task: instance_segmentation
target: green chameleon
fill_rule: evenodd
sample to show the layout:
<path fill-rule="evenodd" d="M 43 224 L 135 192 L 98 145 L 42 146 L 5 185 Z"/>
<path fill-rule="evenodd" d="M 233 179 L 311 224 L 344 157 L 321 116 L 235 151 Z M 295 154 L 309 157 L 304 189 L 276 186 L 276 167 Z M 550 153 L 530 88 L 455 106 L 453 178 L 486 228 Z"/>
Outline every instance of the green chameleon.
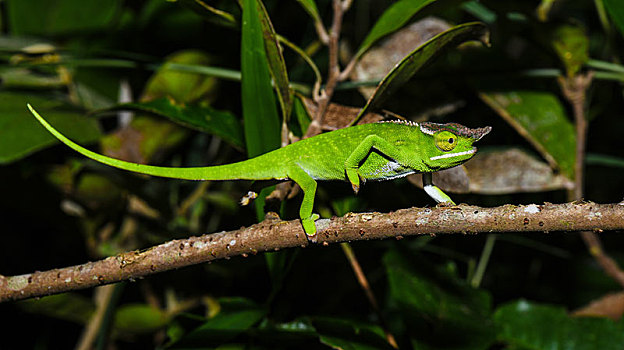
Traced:
<path fill-rule="evenodd" d="M 178 168 L 153 166 L 128 162 L 108 157 L 88 150 L 70 140 L 55 129 L 40 116 L 29 104 L 31 112 L 45 128 L 66 145 L 87 157 L 107 165 L 134 172 L 162 177 L 193 180 L 293 180 L 305 192 L 299 213 L 305 233 L 310 237 L 316 234 L 315 220 L 320 217 L 313 213 L 314 199 L 318 180 L 345 180 L 350 182 L 355 193 L 366 180 L 388 180 L 402 177 L 415 173 L 423 173 L 424 190 L 438 203 L 446 202 L 454 204 L 450 197 L 432 183 L 431 173 L 459 165 L 470 159 L 477 150 L 471 145 L 490 132 L 491 127 L 471 129 L 455 123 L 441 124 L 426 122 L 417 123 L 403 120 L 381 122 L 354 126 L 325 133 L 300 141 L 245 161 L 218 166 Z"/>

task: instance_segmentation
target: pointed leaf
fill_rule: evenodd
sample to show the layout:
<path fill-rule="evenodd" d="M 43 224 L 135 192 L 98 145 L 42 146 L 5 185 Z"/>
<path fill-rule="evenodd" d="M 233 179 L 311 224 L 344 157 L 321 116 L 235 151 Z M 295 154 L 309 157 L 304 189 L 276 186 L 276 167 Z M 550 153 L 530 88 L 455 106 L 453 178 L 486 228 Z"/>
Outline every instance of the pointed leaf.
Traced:
<path fill-rule="evenodd" d="M 413 16 L 425 6 L 437 0 L 399 0 L 389 7 L 386 10 L 377 21 L 360 46 L 355 56 L 359 57 L 371 47 L 375 42 L 389 34 L 403 27 L 407 22 Z"/>
<path fill-rule="evenodd" d="M 456 26 L 434 37 L 413 51 L 398 64 L 394 68 L 380 83 L 377 87 L 374 93 L 361 110 L 356 120 L 369 111 L 379 107 L 382 102 L 396 90 L 408 81 L 419 70 L 429 61 L 447 49 L 467 41 L 478 40 L 487 45 L 489 33 L 486 26 L 479 22 L 473 22 Z"/>
<path fill-rule="evenodd" d="M 289 86 L 289 82 L 285 62 L 282 53 L 282 49 L 279 44 L 278 39 L 272 24 L 264 6 L 261 0 L 257 0 L 257 4 L 258 14 L 262 28 L 267 59 L 281 108 L 284 121 L 289 118 L 292 107 L 292 100 Z"/>
<path fill-rule="evenodd" d="M 314 0 L 297 0 L 297 1 L 304 9 L 315 21 L 319 22 L 321 21 L 316 4 Z"/>
<path fill-rule="evenodd" d="M 611 19 L 622 35 L 624 35 L 624 7 L 622 4 L 621 0 L 603 0 L 604 6 Z"/>
<path fill-rule="evenodd" d="M 227 111 L 220 111 L 206 105 L 194 104 L 178 104 L 170 98 L 161 98 L 148 102 L 128 103 L 116 105 L 108 110 L 121 110 L 128 109 L 147 112 L 166 117 L 182 125 L 207 133 L 215 135 L 236 147 L 243 148 L 244 146 L 243 131 L 241 123 L 234 115 Z"/>
<path fill-rule="evenodd" d="M 266 313 L 265 309 L 249 300 L 241 298 L 221 298 L 219 301 L 220 309 L 219 313 L 191 331 L 180 339 L 173 348 L 179 347 L 186 348 L 191 345 L 197 344 L 201 344 L 205 347 L 211 344 L 221 344 L 229 340 L 246 331 L 251 327 L 262 319 Z"/>
<path fill-rule="evenodd" d="M 393 33 L 365 53 L 356 64 L 350 75 L 351 79 L 357 81 L 381 81 L 401 60 L 423 44 L 435 36 L 451 28 L 449 23 L 441 19 L 434 17 L 427 17 L 414 22 Z M 358 89 L 363 96 L 367 99 L 371 97 L 375 90 L 375 86 L 363 86 Z"/>
<path fill-rule="evenodd" d="M 563 106 L 558 98 L 549 92 L 533 91 L 506 91 L 504 92 L 485 92 L 480 94 L 481 99 L 491 107 L 508 123 L 515 128 L 517 132 L 528 140 L 553 168 L 558 168 L 569 179 L 574 179 L 575 150 L 576 144 L 574 127 L 567 117 Z"/>
<path fill-rule="evenodd" d="M 571 189 L 573 185 L 572 181 L 561 174 L 556 173 L 548 164 L 518 148 L 511 148 L 507 149 L 480 149 L 473 159 L 463 165 L 433 173 L 433 182 L 445 192 L 458 193 L 503 194 L 548 191 L 566 189 Z M 422 188 L 422 175 L 412 175 L 407 179 L 415 185 Z"/>
<path fill-rule="evenodd" d="M 243 0 L 241 59 L 242 83 L 242 103 L 245 139 L 249 158 L 253 157 L 280 147 L 280 126 L 275 99 L 272 89 L 268 62 L 264 42 L 262 25 L 260 18 L 257 0 Z"/>

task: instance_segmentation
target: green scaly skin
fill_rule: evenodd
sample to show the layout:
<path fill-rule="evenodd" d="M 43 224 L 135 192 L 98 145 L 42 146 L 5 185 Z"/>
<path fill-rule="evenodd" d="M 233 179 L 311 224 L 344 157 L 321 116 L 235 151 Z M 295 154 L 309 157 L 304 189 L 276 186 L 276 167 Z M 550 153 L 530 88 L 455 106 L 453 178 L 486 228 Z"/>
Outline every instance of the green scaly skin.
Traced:
<path fill-rule="evenodd" d="M 218 166 L 178 168 L 153 166 L 133 163 L 111 158 L 88 150 L 70 140 L 47 123 L 29 104 L 31 112 L 44 127 L 66 145 L 85 156 L 102 163 L 118 168 L 143 174 L 171 178 L 193 180 L 293 180 L 303 189 L 304 196 L 300 209 L 300 216 L 303 228 L 308 236 L 314 236 L 316 232 L 315 220 L 319 217 L 313 213 L 314 199 L 318 180 L 341 180 L 350 182 L 354 191 L 358 192 L 361 184 L 367 180 L 388 180 L 422 172 L 425 191 L 437 202 L 454 202 L 431 182 L 431 173 L 459 165 L 471 158 L 477 151 L 472 145 L 490 131 L 491 127 L 472 129 L 456 124 L 417 123 L 405 121 L 395 121 L 358 125 L 318 135 L 245 161 Z"/>

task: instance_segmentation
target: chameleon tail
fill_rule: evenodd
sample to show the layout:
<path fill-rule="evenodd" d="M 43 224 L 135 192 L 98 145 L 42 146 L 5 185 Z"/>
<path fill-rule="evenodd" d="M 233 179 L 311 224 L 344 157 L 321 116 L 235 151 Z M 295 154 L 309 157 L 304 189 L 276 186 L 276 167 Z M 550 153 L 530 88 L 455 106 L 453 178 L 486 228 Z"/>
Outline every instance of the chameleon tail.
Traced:
<path fill-rule="evenodd" d="M 133 163 L 105 156 L 89 150 L 77 144 L 69 139 L 54 128 L 34 110 L 34 108 L 28 103 L 29 110 L 44 127 L 57 138 L 66 145 L 85 156 L 101 163 L 121 169 L 138 173 L 162 177 L 192 180 L 222 180 L 245 179 L 257 180 L 274 178 L 274 174 L 259 174 L 255 171 L 257 168 L 254 163 L 258 163 L 257 158 L 237 163 L 223 165 L 210 167 L 193 167 L 181 168 L 163 167 Z"/>

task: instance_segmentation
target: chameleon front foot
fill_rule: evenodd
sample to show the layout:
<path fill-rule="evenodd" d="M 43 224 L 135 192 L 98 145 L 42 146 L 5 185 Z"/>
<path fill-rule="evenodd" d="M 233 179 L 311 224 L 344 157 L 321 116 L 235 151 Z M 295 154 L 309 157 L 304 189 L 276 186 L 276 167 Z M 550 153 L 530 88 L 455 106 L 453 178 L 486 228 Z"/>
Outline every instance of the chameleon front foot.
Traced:
<path fill-rule="evenodd" d="M 308 218 L 302 218 L 301 220 L 303 228 L 308 238 L 314 237 L 316 234 L 316 229 L 315 222 L 318 218 L 319 220 L 319 215 L 314 213 Z"/>
<path fill-rule="evenodd" d="M 347 179 L 351 184 L 354 192 L 356 195 L 359 191 L 360 187 L 360 177 L 358 173 L 356 168 L 348 168 L 346 171 Z"/>

